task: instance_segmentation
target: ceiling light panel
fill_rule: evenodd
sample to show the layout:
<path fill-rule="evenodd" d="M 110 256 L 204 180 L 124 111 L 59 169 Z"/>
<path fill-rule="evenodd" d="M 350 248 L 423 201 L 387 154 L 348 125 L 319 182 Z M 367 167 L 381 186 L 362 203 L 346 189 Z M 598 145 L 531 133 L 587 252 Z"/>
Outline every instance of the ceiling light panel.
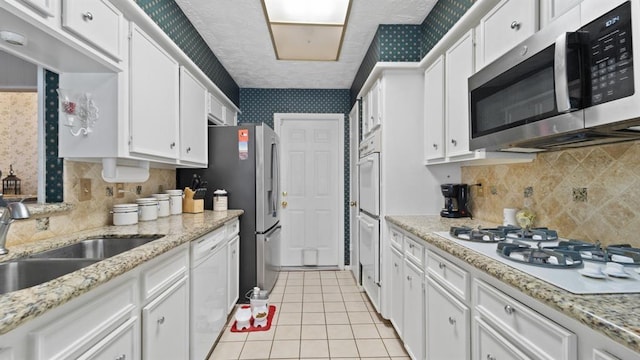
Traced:
<path fill-rule="evenodd" d="M 306 60 L 329 61 L 337 60 L 339 53 L 342 35 L 342 26 L 310 25 L 282 24 L 272 24 L 273 41 L 277 50 L 278 59 L 295 60 Z"/>
<path fill-rule="evenodd" d="M 264 0 L 265 9 L 271 23 L 278 23 L 282 22 L 289 23 L 330 24 L 339 24 L 341 25 L 345 23 L 349 7 L 350 0 Z"/>

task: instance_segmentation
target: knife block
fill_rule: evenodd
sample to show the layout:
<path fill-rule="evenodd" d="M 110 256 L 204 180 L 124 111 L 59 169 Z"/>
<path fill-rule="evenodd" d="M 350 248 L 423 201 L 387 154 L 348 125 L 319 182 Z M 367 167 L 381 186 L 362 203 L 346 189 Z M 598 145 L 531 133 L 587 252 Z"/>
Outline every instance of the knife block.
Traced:
<path fill-rule="evenodd" d="M 193 199 L 195 192 L 188 187 L 186 187 L 184 191 L 184 195 L 182 203 L 183 213 L 202 213 L 204 210 L 204 199 Z"/>

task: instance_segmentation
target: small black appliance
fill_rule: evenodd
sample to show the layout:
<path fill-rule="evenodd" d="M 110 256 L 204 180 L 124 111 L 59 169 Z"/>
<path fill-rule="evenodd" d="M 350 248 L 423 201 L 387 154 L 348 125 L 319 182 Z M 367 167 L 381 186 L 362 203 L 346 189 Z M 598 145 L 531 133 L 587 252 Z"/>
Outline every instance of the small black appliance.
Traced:
<path fill-rule="evenodd" d="M 452 218 L 472 217 L 468 209 L 469 193 L 469 188 L 467 184 L 441 184 L 441 191 L 445 199 L 444 206 L 440 213 L 441 217 Z"/>

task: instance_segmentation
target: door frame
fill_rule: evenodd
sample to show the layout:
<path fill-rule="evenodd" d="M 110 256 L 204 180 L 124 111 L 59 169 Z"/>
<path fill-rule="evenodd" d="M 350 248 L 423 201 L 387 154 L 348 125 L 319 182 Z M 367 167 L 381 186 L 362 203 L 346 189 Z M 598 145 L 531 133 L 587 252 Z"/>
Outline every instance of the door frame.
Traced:
<path fill-rule="evenodd" d="M 345 114 L 339 113 L 274 113 L 273 116 L 274 129 L 277 135 L 281 136 L 281 128 L 283 121 L 290 120 L 324 120 L 337 121 L 339 130 L 342 136 L 339 136 L 339 152 L 340 158 L 344 159 L 344 146 L 345 142 L 344 135 L 344 122 Z M 345 251 L 345 219 L 344 214 L 345 205 L 349 204 L 345 198 L 344 179 L 344 161 L 343 166 L 339 166 L 339 170 L 338 174 L 340 179 L 338 182 L 338 192 L 343 195 L 338 198 L 342 200 L 336 204 L 338 211 L 339 217 L 343 221 L 339 221 L 338 230 L 342 237 L 337 239 L 338 253 L 338 266 L 342 271 L 345 267 L 344 255 Z M 282 171 L 282 160 L 280 166 Z M 281 151 L 281 160 L 283 155 Z M 280 142 L 282 145 L 282 138 Z"/>
<path fill-rule="evenodd" d="M 361 100 L 357 100 L 354 104 L 349 114 L 349 121 L 350 127 L 349 136 L 350 166 L 349 170 L 350 176 L 349 190 L 350 188 L 349 201 L 349 218 L 350 230 L 349 234 L 350 240 L 350 269 L 354 275 L 358 283 L 360 282 L 359 255 L 359 229 L 357 216 L 359 211 L 359 194 L 358 189 L 359 181 L 357 164 L 359 160 L 359 147 L 360 139 L 359 130 L 360 120 Z"/>

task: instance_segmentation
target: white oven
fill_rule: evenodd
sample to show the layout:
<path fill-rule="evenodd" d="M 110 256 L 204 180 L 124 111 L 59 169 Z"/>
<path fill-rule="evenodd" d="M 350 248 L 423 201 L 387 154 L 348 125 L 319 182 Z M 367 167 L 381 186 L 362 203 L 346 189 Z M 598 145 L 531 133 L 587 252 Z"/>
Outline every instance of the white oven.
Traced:
<path fill-rule="evenodd" d="M 358 217 L 359 231 L 359 254 L 361 270 L 361 283 L 376 309 L 379 310 L 380 294 L 380 219 L 369 216 L 366 212 L 360 212 Z"/>

